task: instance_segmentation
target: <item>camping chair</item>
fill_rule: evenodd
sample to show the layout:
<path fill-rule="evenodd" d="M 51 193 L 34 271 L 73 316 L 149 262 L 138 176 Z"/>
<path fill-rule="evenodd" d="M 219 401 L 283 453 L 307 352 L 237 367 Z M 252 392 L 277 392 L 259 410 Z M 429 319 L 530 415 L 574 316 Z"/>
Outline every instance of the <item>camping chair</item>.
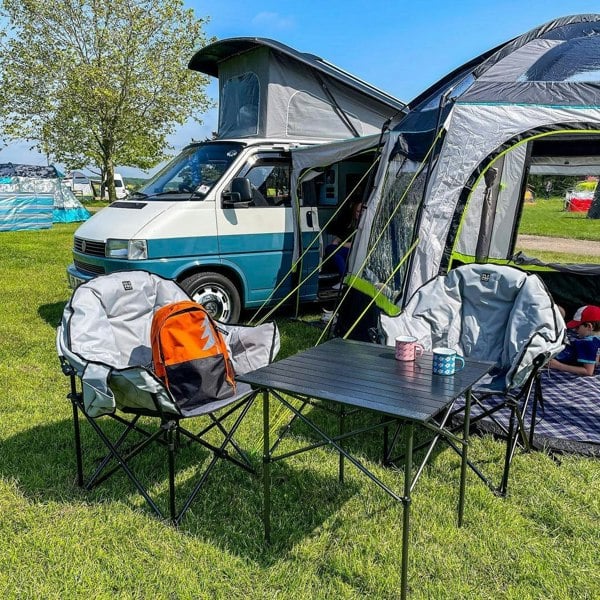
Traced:
<path fill-rule="evenodd" d="M 185 408 L 152 371 L 150 337 L 152 318 L 156 310 L 169 303 L 189 299 L 186 293 L 174 282 L 143 271 L 132 271 L 100 276 L 78 287 L 65 308 L 57 336 L 57 349 L 64 373 L 70 377 L 70 392 L 68 396 L 72 404 L 78 484 L 90 490 L 117 472 L 124 472 L 155 513 L 163 519 L 163 513 L 135 470 L 132 460 L 157 442 L 167 450 L 169 498 L 169 516 L 174 525 L 179 524 L 219 459 L 225 459 L 247 471 L 254 472 L 252 465 L 233 437 L 251 406 L 256 395 L 247 384 L 238 383 L 233 397 Z M 223 325 L 234 369 L 238 375 L 268 364 L 279 350 L 279 334 L 274 322 L 255 327 Z M 203 472 L 199 474 L 191 492 L 178 508 L 176 503 L 175 456 L 183 441 L 199 444 L 213 454 Z M 84 479 L 82 439 L 80 432 L 80 413 L 109 451 Z M 196 417 L 204 417 L 208 424 L 198 433 L 194 433 L 182 424 Z"/>
<path fill-rule="evenodd" d="M 462 357 L 495 362 L 495 368 L 473 390 L 473 424 L 486 419 L 492 419 L 506 439 L 504 467 L 501 482 L 497 487 L 471 462 L 471 467 L 486 484 L 500 495 L 506 495 L 510 466 L 518 444 L 529 450 L 525 416 L 532 394 L 534 413 L 538 402 L 542 401 L 539 379 L 540 369 L 563 348 L 565 329 L 564 321 L 542 281 L 536 276 L 512 267 L 489 264 L 471 264 L 459 267 L 424 284 L 411 298 L 402 313 L 395 317 L 381 315 L 381 324 L 389 345 L 393 345 L 396 336 L 405 335 L 415 336 L 427 351 L 437 347 L 453 347 Z M 508 424 L 498 413 L 504 409 L 509 411 Z M 460 409 L 444 417 L 456 420 Z M 390 448 L 385 448 L 386 460 L 390 460 Z"/>

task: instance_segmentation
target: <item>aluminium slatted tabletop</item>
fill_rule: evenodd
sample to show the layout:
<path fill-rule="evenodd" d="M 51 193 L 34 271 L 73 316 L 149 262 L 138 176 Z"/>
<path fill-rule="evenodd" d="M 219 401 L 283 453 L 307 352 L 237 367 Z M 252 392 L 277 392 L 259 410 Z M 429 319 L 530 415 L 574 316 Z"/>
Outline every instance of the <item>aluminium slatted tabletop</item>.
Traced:
<path fill-rule="evenodd" d="M 335 338 L 325 343 L 242 376 L 237 380 L 249 383 L 254 388 L 266 388 L 303 395 L 379 412 L 392 416 L 427 423 L 451 402 L 470 388 L 492 367 L 492 363 L 466 360 L 465 368 L 450 377 L 432 374 L 432 356 L 429 352 L 411 362 L 396 361 L 392 347 Z"/>
<path fill-rule="evenodd" d="M 348 459 L 388 494 L 403 504 L 403 533 L 401 587 L 401 599 L 407 596 L 407 583 L 409 514 L 411 491 L 431 452 L 428 452 L 413 481 L 412 474 L 414 426 L 425 426 L 437 434 L 431 446 L 440 438 L 452 439 L 460 444 L 461 466 L 458 509 L 458 523 L 462 524 L 468 443 L 470 407 L 470 389 L 492 368 L 493 363 L 466 359 L 464 368 L 451 376 L 436 375 L 432 374 L 432 355 L 427 353 L 411 362 L 400 362 L 395 359 L 394 348 L 337 338 L 252 372 L 237 377 L 237 379 L 263 391 L 263 516 L 266 539 L 270 539 L 270 464 L 304 450 L 277 456 L 273 452 L 289 428 L 284 428 L 274 444 L 270 445 L 270 398 L 275 398 L 321 437 L 324 443 L 309 445 L 305 451 L 328 443 L 340 453 L 340 480 L 343 480 L 343 459 Z M 342 440 L 369 429 L 346 433 L 340 424 L 339 436 L 330 436 L 281 394 L 289 394 L 296 398 L 323 400 L 338 404 L 343 410 L 348 408 L 373 411 L 394 422 L 399 420 L 405 423 L 406 437 L 404 459 L 404 493 L 401 497 L 391 490 L 363 465 L 343 448 Z M 445 427 L 445 419 L 440 420 L 439 415 L 448 415 L 456 399 L 462 395 L 466 396 L 463 436 L 459 439 Z"/>

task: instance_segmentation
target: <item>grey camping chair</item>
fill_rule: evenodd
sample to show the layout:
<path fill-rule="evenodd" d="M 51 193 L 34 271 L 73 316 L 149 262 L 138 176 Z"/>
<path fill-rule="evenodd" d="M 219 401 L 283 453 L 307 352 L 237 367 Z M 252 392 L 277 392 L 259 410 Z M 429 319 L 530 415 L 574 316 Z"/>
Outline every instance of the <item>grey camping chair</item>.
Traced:
<path fill-rule="evenodd" d="M 481 381 L 473 391 L 473 414 L 470 423 L 475 424 L 485 419 L 492 421 L 501 434 L 506 437 L 506 450 L 501 483 L 497 487 L 472 463 L 471 468 L 492 488 L 501 495 L 506 495 L 511 461 L 519 444 L 528 449 L 530 444 L 527 436 L 526 415 L 531 398 L 534 415 L 530 422 L 533 429 L 537 403 L 542 401 L 539 370 L 564 347 L 565 322 L 540 278 L 512 267 L 489 264 L 471 264 L 455 268 L 444 276 L 439 276 L 428 282 L 415 292 L 400 315 L 393 317 L 381 315 L 382 326 L 389 345 L 393 345 L 396 336 L 405 335 L 415 336 L 427 351 L 437 347 L 451 347 L 463 357 L 494 362 L 495 366 L 486 379 Z M 451 419 L 457 417 L 458 411 L 445 416 Z M 391 460 L 390 449 L 386 448 L 386 459 Z M 500 418 L 508 410 L 508 419 Z"/>
<path fill-rule="evenodd" d="M 166 449 L 169 490 L 169 518 L 178 525 L 219 459 L 225 459 L 247 471 L 254 472 L 250 461 L 233 437 L 257 395 L 245 384 L 238 383 L 233 397 L 211 401 L 189 408 L 171 393 L 153 372 L 150 333 L 153 314 L 159 308 L 172 302 L 189 299 L 186 293 L 174 282 L 143 271 L 132 271 L 100 276 L 78 287 L 65 307 L 57 335 L 57 349 L 64 373 L 70 377 L 70 400 L 72 404 L 78 484 L 90 490 L 118 472 L 124 472 L 158 517 L 164 518 L 164 514 L 136 471 L 135 458 L 158 443 Z M 274 322 L 255 327 L 223 325 L 234 369 L 238 375 L 268 364 L 279 350 L 279 333 Z M 177 506 L 175 479 L 175 458 L 182 441 L 200 444 L 212 454 L 186 499 Z M 84 417 L 108 451 L 95 468 L 84 468 L 84 456 L 79 415 Z M 201 431 L 193 432 L 183 424 L 202 416 L 207 423 Z M 115 433 L 115 423 L 119 424 L 119 432 Z"/>

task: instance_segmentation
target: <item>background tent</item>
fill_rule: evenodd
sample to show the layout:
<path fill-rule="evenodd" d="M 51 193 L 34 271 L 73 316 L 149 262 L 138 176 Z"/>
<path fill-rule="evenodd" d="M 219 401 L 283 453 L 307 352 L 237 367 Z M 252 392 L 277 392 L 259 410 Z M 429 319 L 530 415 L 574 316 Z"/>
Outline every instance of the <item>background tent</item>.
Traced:
<path fill-rule="evenodd" d="M 62 183 L 61 176 L 54 166 L 23 165 L 9 163 L 0 165 L 0 231 L 50 228 L 53 222 L 71 222 L 84 221 L 91 215 L 69 189 Z"/>

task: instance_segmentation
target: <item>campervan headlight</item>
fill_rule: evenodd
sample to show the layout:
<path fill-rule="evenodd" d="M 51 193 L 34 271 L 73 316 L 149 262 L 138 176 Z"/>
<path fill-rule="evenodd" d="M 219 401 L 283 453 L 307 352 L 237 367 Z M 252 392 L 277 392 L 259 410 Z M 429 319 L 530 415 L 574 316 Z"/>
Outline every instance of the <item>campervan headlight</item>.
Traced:
<path fill-rule="evenodd" d="M 147 241 L 139 239 L 137 240 L 129 240 L 128 256 L 129 260 L 144 260 L 148 258 L 147 245 Z"/>
<path fill-rule="evenodd" d="M 106 243 L 106 250 L 105 255 L 110 258 L 134 260 L 142 260 L 147 259 L 147 244 L 146 240 L 134 240 L 108 239 Z"/>

